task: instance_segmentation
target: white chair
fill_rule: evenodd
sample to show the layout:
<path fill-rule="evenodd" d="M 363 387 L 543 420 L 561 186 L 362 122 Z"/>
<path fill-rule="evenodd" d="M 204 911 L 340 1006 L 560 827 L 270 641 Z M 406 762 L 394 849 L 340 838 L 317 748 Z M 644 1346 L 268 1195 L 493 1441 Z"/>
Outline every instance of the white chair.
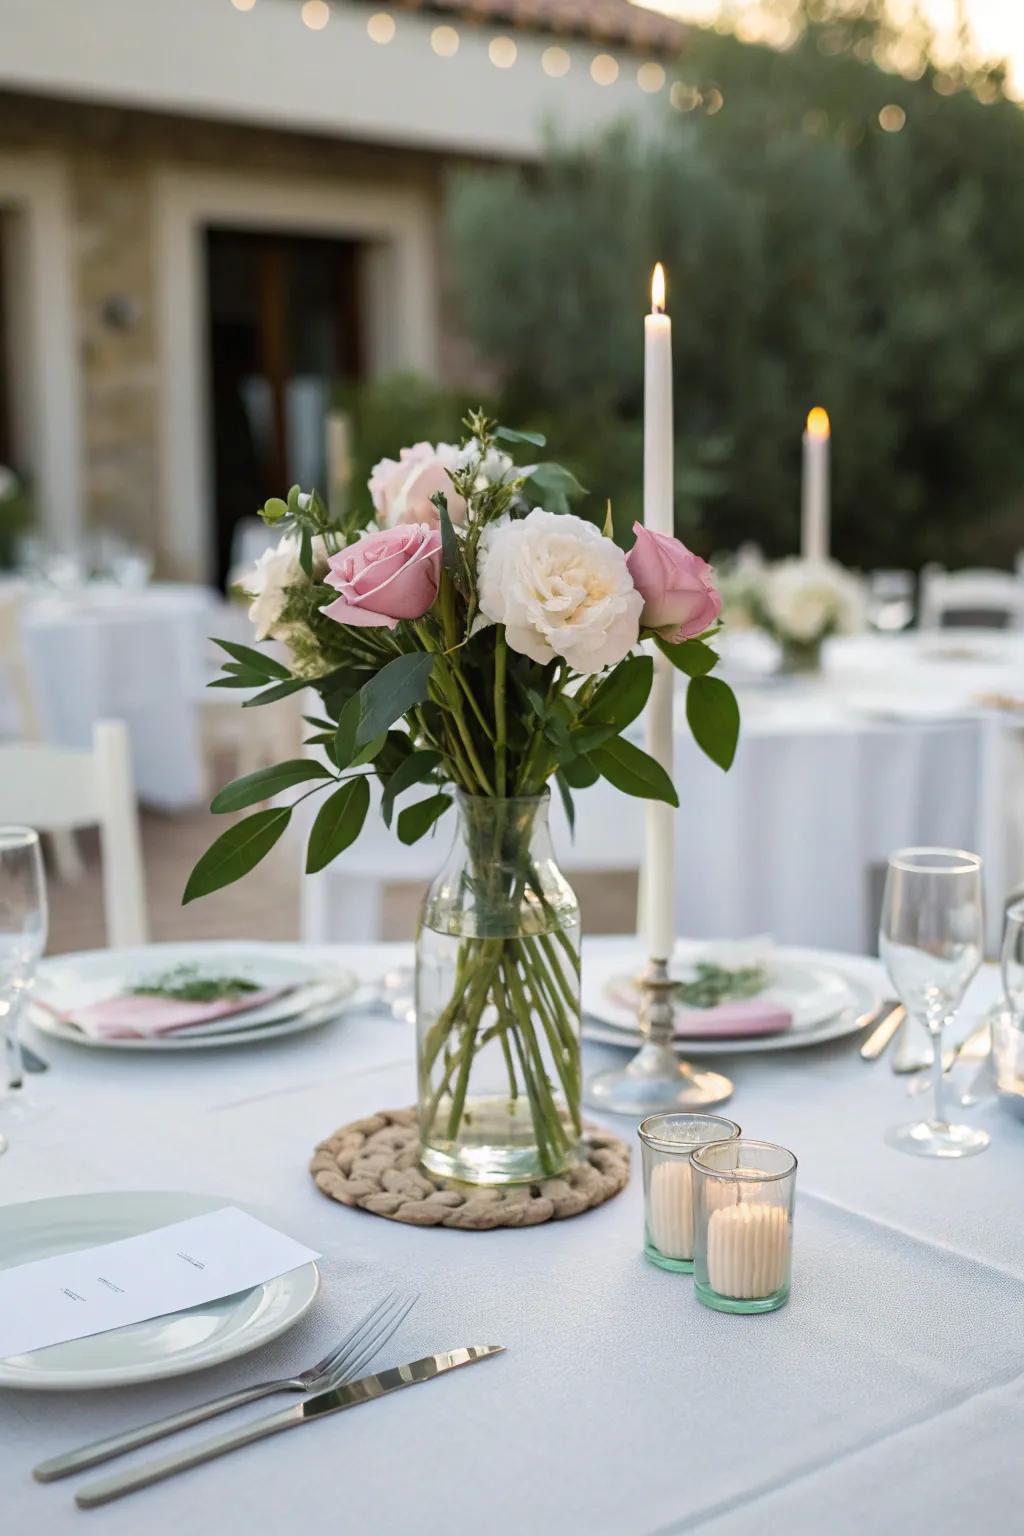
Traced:
<path fill-rule="evenodd" d="M 0 823 L 29 825 L 43 832 L 65 832 L 96 824 L 100 830 L 104 902 L 108 945 L 115 947 L 139 945 L 147 941 L 146 905 L 139 832 L 128 735 L 122 721 L 101 721 L 94 726 L 92 751 L 76 751 L 30 742 L 0 745 Z"/>
<path fill-rule="evenodd" d="M 945 627 L 970 625 L 980 627 L 1024 629 L 1024 576 L 1005 571 L 978 568 L 951 572 L 937 565 L 928 565 L 921 571 L 920 624 L 922 629 L 933 630 Z"/>

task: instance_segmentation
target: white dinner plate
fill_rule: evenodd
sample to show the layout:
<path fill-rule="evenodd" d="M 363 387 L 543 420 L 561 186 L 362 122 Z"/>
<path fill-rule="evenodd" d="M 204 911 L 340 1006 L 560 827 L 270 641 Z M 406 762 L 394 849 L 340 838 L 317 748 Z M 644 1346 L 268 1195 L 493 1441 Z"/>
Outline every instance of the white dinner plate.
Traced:
<path fill-rule="evenodd" d="M 773 950 L 763 963 L 767 984 L 754 997 L 743 1001 L 763 1003 L 787 1010 L 792 1016 L 791 1032 L 804 1033 L 834 1018 L 853 1001 L 847 976 L 832 965 L 791 958 Z M 610 1026 L 624 1029 L 635 1034 L 640 995 L 635 972 L 620 972 L 606 981 L 604 992 L 607 1005 L 600 1010 Z M 676 1008 L 678 1024 L 682 1027 L 688 1014 L 704 1019 L 711 1010 L 693 1008 L 678 1002 Z M 681 959 L 672 965 L 672 974 L 681 978 L 692 974 L 692 959 L 701 957 L 698 950 L 692 957 Z M 690 1039 L 679 1026 L 680 1039 Z"/>
<path fill-rule="evenodd" d="M 848 990 L 848 1002 L 834 1015 L 808 1027 L 775 1035 L 744 1038 L 676 1038 L 674 1045 L 680 1055 L 690 1058 L 790 1050 L 826 1043 L 857 1031 L 880 1005 L 881 993 L 875 980 L 873 963 L 853 960 L 833 968 L 839 971 Z M 591 1041 L 636 1050 L 643 1039 L 635 1026 L 628 1030 L 608 1023 L 604 1016 L 610 1006 L 602 997 L 591 1014 L 585 1010 L 582 1032 L 584 1038 Z M 596 999 L 598 995 L 592 974 L 586 990 Z M 584 964 L 584 978 L 588 973 L 588 963 Z M 621 964 L 614 968 L 621 971 Z"/>
<path fill-rule="evenodd" d="M 300 945 L 230 941 L 202 941 L 83 952 L 46 959 L 39 967 L 36 988 L 39 999 L 50 1007 L 31 1006 L 28 1019 L 38 1030 L 55 1038 L 88 1048 L 153 1051 L 191 1050 L 253 1043 L 311 1029 L 332 1020 L 358 989 L 357 977 L 337 965 L 334 957 Z M 194 964 L 208 975 L 239 975 L 265 986 L 293 988 L 288 994 L 246 1014 L 233 1015 L 204 1025 L 149 1038 L 103 1039 L 89 1036 L 48 1010 L 52 1008 L 64 1013 L 148 982 L 180 966 Z"/>
<path fill-rule="evenodd" d="M 317 1294 L 320 1279 L 317 1265 L 313 1262 L 250 1289 L 201 1306 L 0 1360 L 0 1387 L 40 1390 L 83 1390 L 144 1382 L 204 1369 L 256 1349 L 286 1331 L 306 1312 Z M 110 1192 L 67 1196 L 0 1206 L 0 1269 L 128 1237 L 236 1203 L 223 1197 L 177 1192 Z"/>

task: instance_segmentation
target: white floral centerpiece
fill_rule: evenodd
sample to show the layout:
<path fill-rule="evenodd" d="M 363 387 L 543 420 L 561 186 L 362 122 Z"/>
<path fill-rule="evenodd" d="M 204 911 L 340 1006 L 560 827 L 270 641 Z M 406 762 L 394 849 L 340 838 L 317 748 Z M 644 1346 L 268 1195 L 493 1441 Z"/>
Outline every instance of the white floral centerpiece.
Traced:
<path fill-rule="evenodd" d="M 665 770 L 624 734 L 644 708 L 652 683 L 651 642 L 690 678 L 687 716 L 698 743 L 722 767 L 730 766 L 739 716 L 728 686 L 709 675 L 718 658 L 703 640 L 716 628 L 721 604 L 709 567 L 679 542 L 636 526 L 634 546 L 624 552 L 605 531 L 568 511 L 568 497 L 581 491 L 569 472 L 551 463 L 515 466 L 508 447 L 543 447 L 543 438 L 504 429 L 473 413 L 462 445 L 420 443 L 377 465 L 369 483 L 371 505 L 333 523 L 320 497 L 293 487 L 286 500 L 269 500 L 262 515 L 283 530 L 279 545 L 262 556 L 248 581 L 256 640 L 283 643 L 291 664 L 249 646 L 219 641 L 230 658 L 215 686 L 251 690 L 245 707 L 261 707 L 309 686 L 320 696 L 307 741 L 314 754 L 250 774 L 221 790 L 211 805 L 216 814 L 276 801 L 232 824 L 199 861 L 186 887 L 185 901 L 225 886 L 251 870 L 283 834 L 298 800 L 324 795 L 309 835 L 306 871 L 320 871 L 356 841 L 369 811 L 375 781 L 382 816 L 405 844 L 416 842 L 457 804 L 460 820 L 451 857 L 424 904 L 416 953 L 422 1160 L 434 1171 L 481 1182 L 554 1174 L 575 1160 L 580 1134 L 578 907 L 546 840 L 547 786 L 553 780 L 572 820 L 574 792 L 603 777 L 626 794 L 679 803 Z"/>
<path fill-rule="evenodd" d="M 771 635 L 782 648 L 783 668 L 788 671 L 814 670 L 819 666 L 822 642 L 829 636 L 856 633 L 865 627 L 865 602 L 861 580 L 835 561 L 793 557 L 770 563 L 743 562 L 721 581 L 725 612 L 732 628 L 759 627 Z"/>

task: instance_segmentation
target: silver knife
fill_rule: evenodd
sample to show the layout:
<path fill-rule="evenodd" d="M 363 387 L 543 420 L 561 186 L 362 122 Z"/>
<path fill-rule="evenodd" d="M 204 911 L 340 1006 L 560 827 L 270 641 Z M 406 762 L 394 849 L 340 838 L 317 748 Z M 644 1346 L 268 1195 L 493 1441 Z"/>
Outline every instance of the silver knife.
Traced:
<path fill-rule="evenodd" d="M 874 1061 L 883 1053 L 906 1018 L 906 1010 L 902 1004 L 890 1005 L 888 1011 L 860 1048 L 860 1055 L 865 1060 Z"/>
<path fill-rule="evenodd" d="M 314 1395 L 295 1405 L 166 1457 L 152 1460 L 130 1471 L 85 1485 L 76 1495 L 76 1504 L 82 1508 L 93 1508 L 268 1436 L 296 1427 L 321 1417 L 377 1399 L 403 1388 L 428 1381 L 445 1372 L 501 1352 L 505 1346 L 468 1346 L 427 1356 L 414 1362 L 364 1377 L 355 1382 Z"/>

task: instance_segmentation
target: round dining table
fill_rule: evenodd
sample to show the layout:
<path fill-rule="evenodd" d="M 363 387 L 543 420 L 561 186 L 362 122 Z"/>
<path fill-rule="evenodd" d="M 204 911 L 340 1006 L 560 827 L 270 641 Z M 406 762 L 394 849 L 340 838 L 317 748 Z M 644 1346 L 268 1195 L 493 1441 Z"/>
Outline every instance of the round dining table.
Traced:
<path fill-rule="evenodd" d="M 893 848 L 921 843 L 966 847 L 984 856 L 991 943 L 998 943 L 1004 896 L 1024 881 L 1024 634 L 959 630 L 836 638 L 826 645 L 820 674 L 780 677 L 774 647 L 763 636 L 742 634 L 723 639 L 721 673 L 734 684 L 741 708 L 741 737 L 732 769 L 724 774 L 698 750 L 685 724 L 684 681 L 677 690 L 674 778 L 681 803 L 676 823 L 676 931 L 693 938 L 738 938 L 769 933 L 782 943 L 813 944 L 856 952 L 872 944 L 885 862 Z M 441 867 L 450 837 L 448 820 L 410 849 L 371 812 L 358 843 L 302 887 L 302 932 L 313 943 L 380 936 L 386 883 L 430 879 Z M 575 830 L 570 829 L 556 793 L 551 806 L 557 856 L 565 873 L 638 870 L 643 846 L 644 805 L 601 781 L 576 795 Z M 304 831 L 316 807 L 312 802 L 295 822 Z M 643 745 L 641 720 L 632 734 Z"/>
<path fill-rule="evenodd" d="M 635 1153 L 628 1187 L 608 1204 L 576 1218 L 529 1228 L 476 1232 L 408 1227 L 332 1203 L 307 1172 L 314 1145 L 341 1125 L 379 1109 L 411 1104 L 415 1091 L 412 1027 L 363 1004 L 316 1031 L 234 1049 L 153 1054 L 90 1050 L 32 1035 L 52 1067 L 31 1084 L 47 1113 L 14 1129 L 0 1169 L 3 1202 L 102 1190 L 194 1190 L 243 1204 L 322 1254 L 322 1293 L 300 1324 L 259 1352 L 198 1375 L 94 1393 L 0 1392 L 0 1456 L 5 1532 L 71 1536 L 94 1522 L 105 1536 L 350 1531 L 616 1536 L 766 1536 L 862 1536 L 865 1531 L 957 1536 L 967 1528 L 1016 1529 L 1024 1387 L 1024 1254 L 1018 1212 L 1024 1126 L 992 1101 L 965 1113 L 993 1135 L 984 1155 L 950 1164 L 903 1156 L 885 1146 L 885 1128 L 911 1115 L 905 1080 L 858 1055 L 859 1034 L 820 1047 L 722 1058 L 736 1088 L 726 1112 L 750 1135 L 791 1147 L 798 1159 L 792 1298 L 780 1312 L 744 1318 L 706 1310 L 696 1301 L 690 1277 L 654 1268 L 643 1256 L 642 1192 L 634 1124 L 607 1120 Z M 72 1482 L 34 1485 L 29 1469 L 44 1457 L 254 1381 L 292 1373 L 316 1361 L 371 1303 L 395 1286 L 420 1291 L 420 1301 L 377 1363 L 382 1367 L 466 1344 L 503 1344 L 508 1352 L 480 1367 L 251 1446 L 87 1515 L 74 1509 Z M 337 958 L 368 982 L 409 958 L 409 946 L 339 947 Z M 583 957 L 631 967 L 640 959 L 634 940 L 591 939 Z M 997 975 L 987 966 L 971 987 L 960 1028 L 996 997 Z M 617 1049 L 586 1046 L 587 1073 L 624 1059 Z M 215 1430 L 268 1411 L 254 1403 Z"/>

